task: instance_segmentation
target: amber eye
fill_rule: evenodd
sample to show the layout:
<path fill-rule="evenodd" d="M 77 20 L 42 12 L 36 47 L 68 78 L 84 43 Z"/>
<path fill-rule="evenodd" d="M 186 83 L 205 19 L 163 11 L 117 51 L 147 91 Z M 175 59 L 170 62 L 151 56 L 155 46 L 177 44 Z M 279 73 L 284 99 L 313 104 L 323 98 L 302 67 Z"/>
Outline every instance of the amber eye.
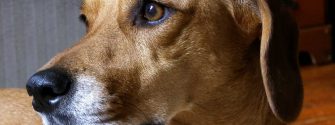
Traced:
<path fill-rule="evenodd" d="M 144 15 L 143 15 L 145 19 L 147 19 L 149 21 L 157 21 L 163 18 L 164 17 L 165 9 L 163 6 L 153 2 L 149 2 L 151 3 L 147 3 L 145 6 L 144 11 Z"/>
<path fill-rule="evenodd" d="M 136 14 L 134 20 L 133 19 L 133 24 L 137 26 L 144 26 L 142 27 L 151 26 L 156 26 L 163 23 L 168 19 L 176 12 L 175 9 L 172 8 L 161 3 L 151 0 L 140 0 L 142 1 L 138 4 L 141 6 L 136 6 L 139 8 L 135 8 L 133 12 Z"/>

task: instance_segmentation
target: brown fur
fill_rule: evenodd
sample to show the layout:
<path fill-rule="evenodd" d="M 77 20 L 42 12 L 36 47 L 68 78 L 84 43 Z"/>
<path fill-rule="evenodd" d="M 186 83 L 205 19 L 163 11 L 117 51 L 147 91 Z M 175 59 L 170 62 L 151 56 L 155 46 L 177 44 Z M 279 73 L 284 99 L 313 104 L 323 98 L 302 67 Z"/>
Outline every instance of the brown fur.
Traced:
<path fill-rule="evenodd" d="M 300 109 L 301 103 L 300 79 L 296 68 L 288 69 L 280 64 L 276 65 L 270 65 L 273 57 L 267 57 L 268 51 L 273 49 L 269 42 L 273 41 L 270 36 L 278 31 L 273 29 L 278 22 L 273 23 L 268 5 L 262 0 L 180 0 L 176 1 L 170 0 L 160 0 L 164 3 L 177 9 L 173 16 L 161 25 L 153 27 L 140 27 L 132 26 L 129 17 L 130 10 L 136 5 L 136 0 L 85 0 L 82 9 L 88 20 L 88 28 L 87 35 L 81 39 L 79 43 L 59 54 L 48 63 L 41 70 L 53 67 L 57 67 L 68 70 L 71 74 L 93 76 L 105 87 L 109 89 L 106 93 L 117 95 L 117 99 L 109 101 L 113 104 L 116 100 L 123 104 L 119 107 L 108 113 L 117 115 L 116 120 L 124 121 L 128 118 L 135 118 L 141 120 L 154 117 L 159 117 L 165 120 L 167 124 L 213 125 L 234 124 L 280 125 L 295 119 Z M 289 102 L 277 101 L 277 86 L 273 88 L 273 84 L 277 85 L 282 80 L 289 83 L 296 79 L 292 84 L 294 90 L 286 90 L 293 95 L 297 94 L 296 101 Z M 287 70 L 283 72 L 290 76 L 278 78 L 273 72 L 273 66 Z M 282 108 L 283 103 L 295 105 L 287 108 L 292 109 L 292 114 L 287 110 Z M 296 60 L 290 60 L 290 64 L 296 66 Z M 282 11 L 273 11 L 274 17 Z M 285 26 L 295 29 L 294 24 Z M 295 56 L 295 49 L 289 52 Z M 31 105 L 27 106 L 26 110 L 31 110 Z M 271 9 L 279 9 L 271 6 Z M 138 110 L 134 110 L 134 104 Z M 286 43 L 281 43 L 285 47 Z M 287 117 L 282 116 L 287 113 Z"/>

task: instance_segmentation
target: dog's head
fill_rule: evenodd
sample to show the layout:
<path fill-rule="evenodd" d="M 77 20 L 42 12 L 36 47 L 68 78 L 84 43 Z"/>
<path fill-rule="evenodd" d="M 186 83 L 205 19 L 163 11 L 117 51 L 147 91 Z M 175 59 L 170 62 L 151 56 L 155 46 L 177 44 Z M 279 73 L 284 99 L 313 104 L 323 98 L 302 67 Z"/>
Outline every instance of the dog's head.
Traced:
<path fill-rule="evenodd" d="M 248 124 L 252 121 L 256 124 L 263 124 L 289 122 L 296 118 L 300 110 L 302 98 L 302 88 L 296 58 L 297 30 L 290 17 L 273 2 L 266 2 L 264 0 L 123 0 L 83 0 L 82 11 L 87 20 L 87 34 L 74 46 L 57 55 L 29 80 L 27 86 L 28 93 L 34 97 L 33 106 L 41 115 L 45 124 L 134 124 Z"/>

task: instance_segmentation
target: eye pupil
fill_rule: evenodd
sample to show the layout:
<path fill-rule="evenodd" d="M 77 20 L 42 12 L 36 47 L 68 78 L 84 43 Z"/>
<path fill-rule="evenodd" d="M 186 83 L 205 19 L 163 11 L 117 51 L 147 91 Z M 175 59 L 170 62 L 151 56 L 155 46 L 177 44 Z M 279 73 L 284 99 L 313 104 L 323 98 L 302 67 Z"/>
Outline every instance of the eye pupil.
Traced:
<path fill-rule="evenodd" d="M 152 21 L 156 21 L 161 19 L 164 15 L 164 11 L 163 7 L 156 3 L 147 3 L 149 4 L 145 5 L 144 12 L 144 16 L 147 20 Z"/>
<path fill-rule="evenodd" d="M 148 4 L 150 5 L 147 5 L 146 10 L 146 16 L 149 17 L 154 17 L 156 14 L 157 13 L 156 6 L 152 4 Z"/>

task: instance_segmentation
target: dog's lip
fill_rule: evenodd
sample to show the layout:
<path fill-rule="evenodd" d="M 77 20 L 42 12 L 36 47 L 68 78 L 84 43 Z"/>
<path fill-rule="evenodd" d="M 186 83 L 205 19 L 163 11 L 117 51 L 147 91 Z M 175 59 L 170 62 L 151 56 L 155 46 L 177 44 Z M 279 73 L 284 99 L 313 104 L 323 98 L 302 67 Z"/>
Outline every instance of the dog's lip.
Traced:
<path fill-rule="evenodd" d="M 54 123 L 61 124 L 74 124 L 72 125 L 79 124 L 85 124 L 102 125 L 108 124 L 123 125 L 119 123 L 122 120 L 115 120 L 114 118 L 106 116 L 107 117 L 102 117 L 94 116 L 94 119 L 93 119 L 86 121 L 80 121 L 83 119 L 90 118 L 87 116 L 82 117 L 81 115 L 77 116 L 73 116 L 64 114 L 60 114 L 59 112 L 57 113 L 40 113 L 45 116 L 46 116 L 45 119 L 47 122 L 47 123 L 56 124 Z M 165 125 L 163 124 L 140 124 L 143 125 Z"/>
<path fill-rule="evenodd" d="M 42 112 L 42 106 L 40 106 L 44 104 L 40 103 L 42 104 L 36 104 L 40 102 L 37 102 L 37 100 L 33 100 L 32 103 L 32 105 L 35 111 L 40 112 Z"/>
<path fill-rule="evenodd" d="M 61 124 L 65 123 L 70 124 L 77 124 L 78 117 L 81 118 L 88 118 L 93 117 L 92 121 L 87 121 L 89 122 L 96 125 L 103 124 L 115 124 L 117 125 L 121 123 L 118 123 L 124 121 L 121 119 L 115 119 L 117 118 L 106 114 L 87 114 L 82 117 L 80 116 L 82 115 L 77 116 L 73 116 L 73 114 L 67 114 L 65 110 L 56 110 L 58 111 L 50 112 L 44 112 L 38 113 L 43 116 L 44 116 L 45 120 L 49 122 L 47 123 L 57 123 Z M 147 122 L 143 122 L 140 124 L 138 125 L 165 125 L 165 120 L 164 120 L 160 118 L 154 118 L 150 119 L 150 117 L 148 120 L 144 120 Z M 130 118 L 125 118 L 128 119 Z M 162 120 L 157 120 L 160 119 Z M 130 121 L 131 123 L 131 120 Z"/>

